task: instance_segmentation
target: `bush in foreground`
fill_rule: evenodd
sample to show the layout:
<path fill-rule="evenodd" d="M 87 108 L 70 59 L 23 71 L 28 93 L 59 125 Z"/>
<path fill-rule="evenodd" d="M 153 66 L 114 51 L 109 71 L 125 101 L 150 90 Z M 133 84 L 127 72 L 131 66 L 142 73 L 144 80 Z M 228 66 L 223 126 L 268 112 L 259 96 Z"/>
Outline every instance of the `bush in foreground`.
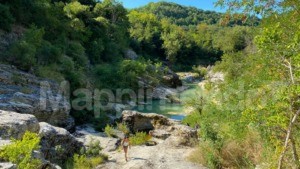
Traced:
<path fill-rule="evenodd" d="M 104 130 L 104 131 L 108 137 L 113 137 L 114 133 L 114 128 L 112 126 L 108 125 L 107 125 Z"/>
<path fill-rule="evenodd" d="M 26 132 L 21 140 L 17 140 L 13 139 L 12 144 L 5 146 L 1 149 L 0 150 L 0 159 L 11 162 L 17 165 L 19 169 L 27 169 L 38 168 L 41 164 L 41 160 L 37 159 L 32 156 L 34 151 L 39 149 L 40 138 L 39 138 L 38 134 L 29 132 Z"/>
<path fill-rule="evenodd" d="M 151 136 L 147 135 L 147 133 L 145 132 L 137 132 L 137 133 L 129 138 L 131 145 L 140 145 L 144 144 L 149 140 L 151 139 Z"/>
<path fill-rule="evenodd" d="M 88 157 L 85 155 L 81 155 L 75 154 L 72 159 L 68 160 L 67 163 L 66 168 L 69 169 L 92 169 L 104 162 L 104 158 L 101 156 L 92 157 Z"/>

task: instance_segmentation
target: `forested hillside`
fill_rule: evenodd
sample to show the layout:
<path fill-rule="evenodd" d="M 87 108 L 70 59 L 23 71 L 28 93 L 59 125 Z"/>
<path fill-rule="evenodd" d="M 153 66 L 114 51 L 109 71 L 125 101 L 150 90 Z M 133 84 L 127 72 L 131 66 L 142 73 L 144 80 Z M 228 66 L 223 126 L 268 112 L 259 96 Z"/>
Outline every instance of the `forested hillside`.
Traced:
<path fill-rule="evenodd" d="M 205 11 L 191 7 L 187 7 L 172 3 L 162 2 L 151 3 L 143 7 L 131 10 L 128 15 L 130 24 L 129 30 L 131 38 L 130 45 L 135 51 L 144 56 L 154 58 L 158 58 L 161 60 L 167 59 L 170 63 L 175 65 L 174 69 L 184 69 L 196 64 L 209 65 L 220 59 L 222 53 L 229 51 L 238 51 L 243 49 L 246 47 L 246 43 L 251 41 L 252 36 L 251 35 L 259 21 L 256 17 L 251 17 L 243 21 L 243 15 L 233 15 L 238 18 L 226 17 L 225 14 L 209 11 Z M 248 24 L 253 21 L 256 24 Z"/>
<path fill-rule="evenodd" d="M 120 61 L 123 55 L 123 51 L 128 47 L 129 40 L 127 30 L 129 23 L 126 16 L 127 11 L 122 5 L 112 1 L 106 1 L 102 3 L 97 3 L 93 1 L 50 1 L 46 0 L 42 1 L 32 1 L 15 0 L 11 1 L 2 2 L 0 7 L 3 12 L 1 16 L 1 27 L 4 31 L 1 32 L 2 40 L 10 42 L 9 39 L 5 39 L 7 33 L 12 33 L 16 35 L 17 39 L 13 39 L 12 45 L 8 43 L 5 49 L 1 52 L 1 61 L 10 63 L 25 71 L 34 71 L 37 75 L 60 80 L 64 78 L 73 81 L 74 88 L 84 85 L 85 72 L 92 70 L 96 71 L 96 65 L 104 63 L 111 63 Z"/>
<path fill-rule="evenodd" d="M 224 14 L 213 11 L 207 11 L 199 9 L 194 7 L 190 7 L 182 6 L 178 4 L 170 2 L 159 2 L 157 3 L 150 3 L 146 6 L 135 9 L 136 10 L 140 12 L 156 14 L 155 15 L 160 19 L 164 18 L 169 20 L 172 24 L 175 24 L 179 26 L 183 26 L 187 27 L 196 26 L 202 23 L 210 25 L 215 24 L 235 25 L 257 26 L 259 23 L 259 19 L 256 17 L 252 17 L 246 18 L 242 15 L 240 14 L 236 14 L 234 19 L 229 19 L 229 22 L 225 20 L 229 18 L 224 17 Z"/>

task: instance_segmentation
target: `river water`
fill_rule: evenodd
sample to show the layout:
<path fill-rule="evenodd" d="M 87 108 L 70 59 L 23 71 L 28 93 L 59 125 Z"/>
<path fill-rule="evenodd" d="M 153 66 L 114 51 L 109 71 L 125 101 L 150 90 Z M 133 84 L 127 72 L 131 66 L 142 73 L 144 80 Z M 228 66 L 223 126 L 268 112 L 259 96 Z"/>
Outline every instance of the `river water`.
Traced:
<path fill-rule="evenodd" d="M 145 113 L 155 113 L 164 115 L 172 119 L 181 120 L 186 116 L 186 114 L 184 110 L 184 103 L 188 100 L 196 95 L 196 92 L 198 87 L 197 83 L 193 83 L 191 84 L 185 84 L 183 85 L 190 87 L 186 90 L 185 90 L 178 95 L 181 101 L 181 103 L 170 103 L 165 100 L 154 100 L 150 101 L 153 103 L 149 103 L 146 105 L 140 105 L 134 108 L 134 110 Z"/>

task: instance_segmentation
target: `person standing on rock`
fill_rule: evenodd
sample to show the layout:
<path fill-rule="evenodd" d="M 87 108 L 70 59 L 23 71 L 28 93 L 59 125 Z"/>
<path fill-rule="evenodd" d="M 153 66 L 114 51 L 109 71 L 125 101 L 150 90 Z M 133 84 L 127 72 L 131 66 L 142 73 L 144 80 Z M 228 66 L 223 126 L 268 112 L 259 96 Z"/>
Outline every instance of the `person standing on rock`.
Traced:
<path fill-rule="evenodd" d="M 132 148 L 131 147 L 130 141 L 128 135 L 125 135 L 124 138 L 121 143 L 122 144 L 125 155 L 126 163 L 128 160 L 127 156 L 128 148 L 128 147 Z"/>

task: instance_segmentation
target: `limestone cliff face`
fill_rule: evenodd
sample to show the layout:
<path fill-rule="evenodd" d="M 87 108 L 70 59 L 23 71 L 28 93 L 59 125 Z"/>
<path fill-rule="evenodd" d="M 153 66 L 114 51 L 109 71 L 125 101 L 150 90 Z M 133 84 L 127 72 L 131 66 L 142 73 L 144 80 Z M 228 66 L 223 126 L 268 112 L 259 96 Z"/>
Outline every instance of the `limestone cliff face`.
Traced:
<path fill-rule="evenodd" d="M 19 70 L 12 66 L 0 64 L 0 110 L 14 111 L 14 112 L 34 115 L 40 122 L 46 122 L 53 125 L 65 128 L 68 130 L 72 129 L 74 126 L 74 120 L 69 116 L 70 108 L 69 100 L 63 94 L 60 89 L 60 85 L 58 83 L 48 80 L 39 78 L 33 75 Z"/>

